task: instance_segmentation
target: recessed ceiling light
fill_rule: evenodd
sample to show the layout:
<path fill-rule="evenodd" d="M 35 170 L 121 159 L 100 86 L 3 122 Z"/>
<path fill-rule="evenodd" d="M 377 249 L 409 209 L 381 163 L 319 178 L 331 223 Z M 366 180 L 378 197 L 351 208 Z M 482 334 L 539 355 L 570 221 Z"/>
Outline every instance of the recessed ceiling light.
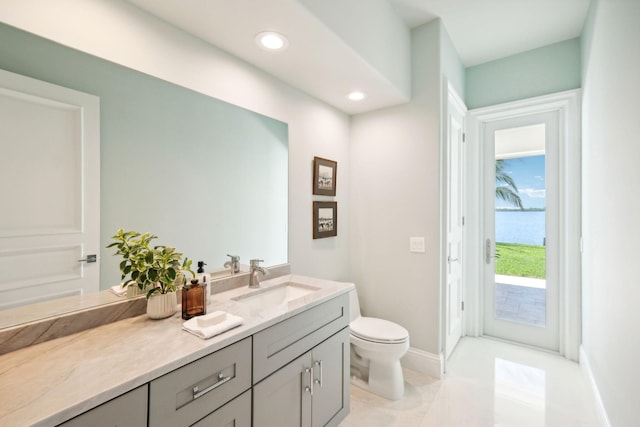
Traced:
<path fill-rule="evenodd" d="M 362 100 L 366 98 L 366 94 L 364 92 L 358 91 L 354 91 L 350 93 L 347 96 L 348 99 L 354 101 L 358 101 Z"/>
<path fill-rule="evenodd" d="M 256 41 L 258 46 L 266 50 L 273 51 L 284 50 L 288 46 L 288 42 L 287 38 L 280 34 L 273 32 L 262 32 L 256 35 Z"/>

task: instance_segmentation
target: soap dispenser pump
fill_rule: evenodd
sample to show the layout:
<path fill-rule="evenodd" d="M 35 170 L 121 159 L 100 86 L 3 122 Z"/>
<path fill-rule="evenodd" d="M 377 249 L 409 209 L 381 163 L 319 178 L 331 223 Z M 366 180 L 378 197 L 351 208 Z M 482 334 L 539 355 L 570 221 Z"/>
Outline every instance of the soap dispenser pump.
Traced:
<path fill-rule="evenodd" d="M 210 302 L 210 295 L 211 291 L 208 288 L 210 281 L 210 273 L 205 273 L 204 266 L 207 265 L 204 261 L 198 261 L 197 266 L 198 266 L 196 274 L 196 278 L 200 280 L 200 286 L 204 287 L 206 296 L 206 301 L 208 305 Z"/>

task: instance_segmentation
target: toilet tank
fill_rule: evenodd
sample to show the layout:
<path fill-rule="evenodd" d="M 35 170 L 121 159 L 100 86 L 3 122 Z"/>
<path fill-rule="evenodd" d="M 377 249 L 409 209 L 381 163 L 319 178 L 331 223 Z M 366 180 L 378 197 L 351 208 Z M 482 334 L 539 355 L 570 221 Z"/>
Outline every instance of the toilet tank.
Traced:
<path fill-rule="evenodd" d="M 350 322 L 351 322 L 361 316 L 358 296 L 357 292 L 354 287 L 354 289 L 350 291 L 350 296 L 349 294 L 350 302 Z"/>

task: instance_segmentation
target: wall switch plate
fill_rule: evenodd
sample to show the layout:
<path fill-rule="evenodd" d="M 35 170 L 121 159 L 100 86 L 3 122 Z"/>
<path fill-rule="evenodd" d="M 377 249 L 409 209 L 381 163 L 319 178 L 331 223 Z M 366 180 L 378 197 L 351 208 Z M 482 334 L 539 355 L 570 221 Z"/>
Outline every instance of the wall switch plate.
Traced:
<path fill-rule="evenodd" d="M 425 253 L 425 238 L 423 237 L 410 237 L 410 252 L 415 253 Z"/>

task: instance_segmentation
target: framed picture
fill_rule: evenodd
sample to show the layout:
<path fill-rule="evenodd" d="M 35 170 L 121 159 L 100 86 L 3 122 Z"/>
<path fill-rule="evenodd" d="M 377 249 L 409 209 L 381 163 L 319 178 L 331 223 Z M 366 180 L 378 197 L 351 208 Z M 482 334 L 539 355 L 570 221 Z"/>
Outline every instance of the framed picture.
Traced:
<path fill-rule="evenodd" d="M 313 239 L 337 236 L 337 202 L 323 202 L 313 201 Z"/>
<path fill-rule="evenodd" d="M 314 195 L 336 196 L 336 180 L 337 162 L 318 157 L 314 157 L 313 191 Z"/>

